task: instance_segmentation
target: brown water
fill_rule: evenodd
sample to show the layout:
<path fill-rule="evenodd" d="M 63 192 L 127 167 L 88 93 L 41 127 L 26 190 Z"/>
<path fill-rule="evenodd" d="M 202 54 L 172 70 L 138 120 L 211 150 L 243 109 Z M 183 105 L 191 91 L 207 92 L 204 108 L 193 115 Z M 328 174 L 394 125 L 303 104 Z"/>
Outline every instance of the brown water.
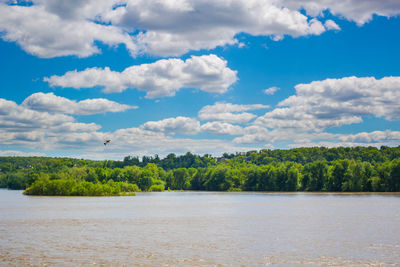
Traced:
<path fill-rule="evenodd" d="M 78 266 L 240 266 L 400 266 L 400 195 L 307 194 L 301 193 L 287 194 L 185 192 L 143 193 L 133 197 L 41 197 L 25 196 L 19 191 L 0 190 L 0 265 L 5 266 Z"/>

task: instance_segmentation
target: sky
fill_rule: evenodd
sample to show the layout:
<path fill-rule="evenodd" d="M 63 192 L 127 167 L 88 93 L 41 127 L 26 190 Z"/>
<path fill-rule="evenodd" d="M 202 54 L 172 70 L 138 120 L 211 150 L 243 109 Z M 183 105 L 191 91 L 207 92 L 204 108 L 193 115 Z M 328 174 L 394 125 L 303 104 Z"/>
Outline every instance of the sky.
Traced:
<path fill-rule="evenodd" d="M 144 156 L 191 153 L 216 155 L 264 149 L 284 149 L 315 146 L 399 146 L 400 139 L 400 1 L 396 0 L 256 0 L 69 0 L 44 0 L 22 1 L 0 0 L 0 156 L 45 156 L 93 159 L 122 159 L 126 156 Z M 103 145 L 104 140 L 111 140 L 109 144 Z"/>

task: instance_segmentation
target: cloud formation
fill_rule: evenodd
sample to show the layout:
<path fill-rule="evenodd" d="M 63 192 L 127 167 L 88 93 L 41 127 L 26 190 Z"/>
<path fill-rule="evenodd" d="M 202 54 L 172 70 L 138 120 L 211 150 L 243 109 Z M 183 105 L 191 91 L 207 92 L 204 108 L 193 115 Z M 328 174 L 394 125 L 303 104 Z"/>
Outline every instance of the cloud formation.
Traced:
<path fill-rule="evenodd" d="M 396 0 L 382 0 L 378 1 L 374 0 L 348 0 L 344 1 L 328 0 L 276 0 L 275 3 L 279 3 L 291 9 L 295 9 L 304 8 L 309 16 L 318 16 L 328 9 L 334 16 L 340 16 L 348 20 L 355 21 L 359 26 L 371 20 L 374 14 L 381 16 L 390 17 L 398 15 L 400 12 L 400 2 Z"/>
<path fill-rule="evenodd" d="M 336 30 L 338 31 L 342 29 L 332 20 L 327 20 L 326 22 L 325 20 L 324 27 L 325 25 L 326 29 L 331 30 Z"/>
<path fill-rule="evenodd" d="M 147 54 L 162 56 L 179 56 L 193 50 L 212 49 L 219 46 L 234 45 L 242 46 L 235 36 L 240 33 L 246 33 L 255 36 L 271 36 L 273 40 L 280 40 L 286 35 L 294 37 L 321 34 L 327 30 L 340 30 L 339 26 L 332 20 L 323 21 L 323 12 L 329 10 L 333 15 L 353 21 L 361 25 L 371 20 L 374 15 L 389 17 L 400 14 L 400 3 L 396 0 L 349 0 L 345 1 L 327 0 L 261 0 L 257 1 L 241 0 L 221 0 L 217 1 L 205 0 L 176 0 L 172 1 L 140 0 L 88 0 L 83 2 L 76 0 L 33 0 L 31 5 L 6 4 L 0 1 L 0 31 L 4 40 L 18 43 L 28 53 L 45 58 L 74 55 L 80 57 L 88 57 L 101 51 L 95 42 L 101 42 L 110 46 L 124 45 L 132 56 Z M 307 15 L 302 14 L 302 10 L 306 11 Z"/>
<path fill-rule="evenodd" d="M 0 98 L 0 127 L 1 145 L 12 146 L 33 151 L 28 153 L 13 150 L 0 150 L 1 155 L 43 155 L 48 151 L 62 150 L 62 155 L 70 155 L 74 153 L 76 157 L 98 159 L 121 159 L 127 155 L 151 155 L 158 154 L 163 157 L 169 153 L 185 153 L 189 151 L 200 154 L 211 153 L 217 154 L 254 149 L 254 147 L 244 147 L 234 144 L 228 140 L 185 138 L 175 138 L 170 135 L 177 134 L 191 135 L 200 131 L 200 124 L 196 119 L 184 117 L 170 118 L 156 122 L 148 122 L 138 127 L 129 128 L 106 132 L 100 131 L 101 126 L 94 123 L 81 123 L 71 116 L 56 112 L 33 110 L 24 105 L 19 105 L 14 102 Z M 110 145 L 105 148 L 103 144 L 105 139 L 112 139 Z"/>
<path fill-rule="evenodd" d="M 26 157 L 31 156 L 36 156 L 38 157 L 45 156 L 45 154 L 41 152 L 27 152 L 15 150 L 0 150 L 0 156 L 14 156 L 12 157 L 22 156 Z"/>
<path fill-rule="evenodd" d="M 99 48 L 95 45 L 95 41 L 99 41 L 110 46 L 116 46 L 123 43 L 131 52 L 137 50 L 136 45 L 129 34 L 121 28 L 117 26 L 94 23 L 96 13 L 84 12 L 79 15 L 67 14 L 67 10 L 63 17 L 58 13 L 54 12 L 54 6 L 59 4 L 59 10 L 68 6 L 65 2 L 69 2 L 77 8 L 81 6 L 82 1 L 34 1 L 35 5 L 29 6 L 7 5 L 0 2 L 0 29 L 2 39 L 13 42 L 17 42 L 26 52 L 42 58 L 48 58 L 73 55 L 80 57 L 86 57 L 100 52 Z M 108 5 L 104 5 L 105 1 L 100 4 L 95 1 L 88 1 L 84 6 L 92 8 L 97 5 L 106 9 L 112 8 L 112 4 L 110 0 Z"/>
<path fill-rule="evenodd" d="M 256 124 L 275 129 L 280 128 L 295 128 L 307 131 L 321 131 L 327 128 L 349 124 L 362 122 L 362 117 L 369 116 L 383 117 L 387 120 L 400 120 L 400 77 L 386 77 L 377 80 L 373 77 L 357 78 L 359 77 L 347 77 L 339 79 L 328 79 L 321 81 L 317 81 L 307 84 L 300 84 L 295 86 L 296 94 L 279 103 L 280 107 L 273 110 L 258 118 L 255 122 Z"/>
<path fill-rule="evenodd" d="M 386 130 L 387 131 L 382 131 L 364 132 L 355 134 L 347 135 L 342 135 L 339 139 L 344 142 L 363 143 L 391 143 L 398 144 L 400 140 L 400 132 L 396 131 Z"/>
<path fill-rule="evenodd" d="M 263 90 L 264 94 L 269 95 L 274 95 L 276 91 L 277 92 L 279 89 L 280 91 L 280 88 L 275 86 L 273 87 L 271 87 L 267 89 Z"/>
<path fill-rule="evenodd" d="M 167 134 L 180 134 L 193 135 L 198 133 L 200 129 L 200 123 L 196 119 L 185 117 L 179 116 L 175 118 L 168 118 L 163 120 L 157 121 L 150 121 L 143 124 L 140 128 L 144 130 L 156 132 L 161 132 Z"/>
<path fill-rule="evenodd" d="M 310 19 L 297 10 L 289 9 L 280 3 L 274 3 L 268 0 L 254 1 L 240 0 L 204 1 L 190 0 L 168 1 L 154 1 L 141 0 L 137 1 L 127 1 L 127 5 L 118 14 L 111 18 L 112 23 L 131 29 L 146 29 L 137 35 L 135 39 L 143 52 L 163 56 L 176 56 L 186 53 L 191 50 L 210 49 L 220 46 L 238 44 L 235 35 L 243 32 L 253 35 L 274 36 L 281 40 L 284 35 L 289 35 L 295 37 L 309 35 L 319 35 L 326 30 L 322 23 L 315 18 Z"/>
<path fill-rule="evenodd" d="M 157 153 L 161 156 L 171 153 L 185 153 L 189 151 L 200 154 L 210 153 L 218 155 L 227 152 L 248 151 L 285 142 L 290 146 L 303 146 L 322 145 L 331 147 L 336 146 L 350 146 L 359 145 L 366 146 L 397 145 L 400 141 L 400 132 L 388 130 L 384 131 L 365 132 L 350 134 L 335 134 L 296 127 L 288 128 L 269 128 L 262 125 L 258 125 L 243 123 L 248 125 L 236 125 L 222 121 L 210 121 L 202 124 L 195 118 L 184 117 L 168 118 L 158 121 L 149 121 L 140 126 L 107 132 L 101 131 L 101 126 L 94 123 L 85 123 L 77 122 L 75 118 L 61 113 L 61 110 L 50 112 L 42 110 L 33 110 L 24 104 L 18 105 L 12 101 L 0 99 L 0 134 L 2 138 L 1 145 L 7 145 L 29 150 L 31 154 L 37 151 L 50 151 L 61 150 L 69 155 L 75 153 L 77 157 L 97 159 L 111 158 L 120 159 L 127 155 L 152 155 Z M 238 105 L 218 102 L 205 109 L 224 112 L 242 112 L 265 107 L 259 104 L 249 105 Z M 177 134 L 192 135 L 202 132 L 234 136 L 233 140 L 191 138 L 173 137 Z M 7 151 L 0 151 L 0 154 L 9 155 L 22 155 L 14 149 Z M 111 145 L 105 148 L 102 144 L 105 139 L 112 139 Z M 282 118 L 284 124 L 287 118 Z"/>
<path fill-rule="evenodd" d="M 2 137 L 2 144 L 27 146 L 29 148 L 39 148 L 44 149 L 52 147 L 57 143 L 66 141 L 73 136 L 82 137 L 89 132 L 94 132 L 100 129 L 102 127 L 94 123 L 84 123 L 76 122 L 73 117 L 59 113 L 52 113 L 33 110 L 17 104 L 15 102 L 6 100 L 0 98 L 0 134 Z"/>
<path fill-rule="evenodd" d="M 258 1 L 238 0 L 222 0 L 218 1 L 202 0 L 153 1 L 145 0 L 121 0 L 115 1 L 103 0 L 71 1 L 55 0 L 33 0 L 31 5 L 24 5 L 0 3 L 0 29 L 4 40 L 18 43 L 26 52 L 44 58 L 74 55 L 80 57 L 86 57 L 101 52 L 95 42 L 101 42 L 109 46 L 125 45 L 131 55 L 148 54 L 162 56 L 179 56 L 193 50 L 212 49 L 219 46 L 234 45 L 242 46 L 235 36 L 240 33 L 246 33 L 255 36 L 271 36 L 273 40 L 280 40 L 286 35 L 294 37 L 321 34 L 327 30 L 337 30 L 341 28 L 332 20 L 322 21 L 321 13 L 328 9 L 334 14 L 356 22 L 361 25 L 372 19 L 373 14 L 390 17 L 400 13 L 400 5 L 397 0 L 367 1 L 351 0 L 343 2 L 332 0 L 262 0 Z M 302 8 L 306 10 L 308 16 L 301 13 Z"/>
<path fill-rule="evenodd" d="M 225 152 L 231 152 L 242 151 L 252 148 L 250 147 L 245 147 L 234 144 L 228 140 L 210 139 L 178 138 L 171 137 L 161 132 L 150 131 L 139 128 L 128 128 L 118 130 L 110 134 L 110 138 L 114 140 L 113 145 L 109 147 L 111 153 L 114 151 L 118 151 L 120 157 L 129 153 L 133 153 L 136 155 L 153 155 L 157 153 L 161 156 L 165 156 L 169 153 L 174 153 L 183 154 L 189 151 L 193 153 L 202 154 L 217 154 L 219 155 Z"/>
<path fill-rule="evenodd" d="M 225 122 L 214 121 L 212 122 L 208 122 L 202 125 L 201 126 L 201 131 L 215 134 L 224 135 L 240 135 L 244 132 L 242 127 L 237 125 L 230 124 Z"/>
<path fill-rule="evenodd" d="M 40 92 L 31 95 L 23 101 L 22 106 L 33 110 L 45 112 L 53 112 L 69 114 L 76 115 L 87 115 L 110 112 L 121 112 L 125 111 L 129 109 L 136 109 L 138 106 L 132 106 L 128 105 L 120 104 L 116 102 L 101 98 L 93 99 L 88 99 L 80 101 L 71 100 L 63 97 L 57 96 L 52 93 L 44 93 Z"/>
<path fill-rule="evenodd" d="M 99 86 L 104 87 L 104 92 L 110 93 L 115 92 L 121 92 L 129 88 L 137 88 L 138 90 L 145 91 L 147 98 L 153 98 L 169 96 L 173 96 L 179 90 L 183 88 L 198 88 L 204 91 L 214 93 L 225 93 L 231 85 L 237 81 L 237 72 L 227 67 L 227 61 L 215 55 L 214 54 L 201 56 L 192 56 L 184 61 L 176 58 L 158 60 L 155 63 L 132 66 L 121 72 L 112 71 L 108 68 L 90 68 L 83 71 L 72 71 L 68 72 L 62 76 L 53 76 L 43 79 L 53 86 L 70 87 L 78 89 Z"/>
<path fill-rule="evenodd" d="M 293 129 L 289 129 L 285 130 L 279 129 L 269 130 L 264 127 L 262 127 L 255 125 L 245 127 L 243 135 L 234 139 L 233 142 L 239 144 L 252 144 L 263 143 L 270 144 L 278 142 L 287 141 L 295 142 L 299 143 L 299 147 L 303 143 L 309 143 L 316 140 L 337 140 L 338 135 L 324 132 L 312 132 L 300 131 Z"/>
<path fill-rule="evenodd" d="M 209 105 L 205 106 L 199 111 L 198 115 L 201 120 L 208 121 L 220 121 L 232 123 L 246 123 L 257 116 L 254 114 L 246 112 L 245 111 L 269 108 L 268 105 L 259 104 L 241 105 L 221 102 L 217 102 L 213 105 Z"/>

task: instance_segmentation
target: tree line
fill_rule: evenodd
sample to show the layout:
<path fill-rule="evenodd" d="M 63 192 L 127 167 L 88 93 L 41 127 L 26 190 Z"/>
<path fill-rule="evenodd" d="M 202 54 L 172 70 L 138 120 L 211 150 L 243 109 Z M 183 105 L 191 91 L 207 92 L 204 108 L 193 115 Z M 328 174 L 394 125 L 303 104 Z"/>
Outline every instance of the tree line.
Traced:
<path fill-rule="evenodd" d="M 26 189 L 25 194 L 54 195 L 110 195 L 131 194 L 138 191 L 189 190 L 230 191 L 318 191 L 341 192 L 400 192 L 400 146 L 398 147 L 364 148 L 360 147 L 350 148 L 301 148 L 285 150 L 272 150 L 250 151 L 245 153 L 227 154 L 217 158 L 209 155 L 200 156 L 189 153 L 179 156 L 170 154 L 161 160 L 158 156 L 141 158 L 128 156 L 122 161 L 98 161 L 63 158 L 31 157 L 0 157 L 0 187 L 15 189 Z"/>

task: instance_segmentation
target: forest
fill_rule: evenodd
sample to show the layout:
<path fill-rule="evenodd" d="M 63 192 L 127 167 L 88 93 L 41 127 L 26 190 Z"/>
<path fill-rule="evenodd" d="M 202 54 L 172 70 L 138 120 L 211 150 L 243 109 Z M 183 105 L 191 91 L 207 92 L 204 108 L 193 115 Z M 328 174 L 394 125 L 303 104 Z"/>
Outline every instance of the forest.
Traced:
<path fill-rule="evenodd" d="M 348 192 L 400 192 L 400 147 L 389 147 L 383 146 L 379 149 L 374 147 L 344 147 L 332 148 L 318 147 L 281 150 L 263 150 L 232 154 L 225 153 L 222 157 L 214 157 L 208 154 L 201 156 L 188 153 L 178 156 L 172 153 L 161 159 L 157 155 L 150 157 L 127 156 L 121 161 L 106 160 L 102 161 L 68 158 L 32 157 L 0 157 L 0 187 L 12 189 L 24 189 L 24 194 L 31 195 L 99 196 L 132 195 L 140 191 L 186 190 L 225 191 L 275 191 Z"/>

